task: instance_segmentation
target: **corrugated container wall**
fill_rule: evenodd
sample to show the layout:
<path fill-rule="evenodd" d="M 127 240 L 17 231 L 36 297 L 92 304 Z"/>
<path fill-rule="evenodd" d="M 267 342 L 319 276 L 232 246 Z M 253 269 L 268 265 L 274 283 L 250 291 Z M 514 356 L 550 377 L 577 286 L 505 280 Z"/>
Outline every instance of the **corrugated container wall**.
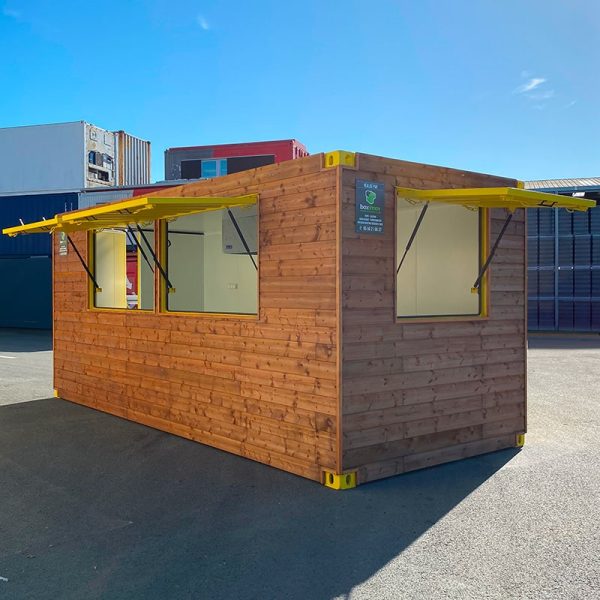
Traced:
<path fill-rule="evenodd" d="M 123 131 L 113 132 L 82 121 L 75 122 L 18 127 L 0 128 L 0 194 L 61 191 L 94 187 L 107 188 L 119 185 L 144 185 L 150 183 L 150 142 L 135 137 Z"/>
<path fill-rule="evenodd" d="M 77 192 L 66 193 L 4 196 L 0 197 L 0 230 L 4 228 L 19 225 L 20 221 L 27 222 L 41 221 L 45 218 L 52 218 L 55 214 L 78 209 L 78 196 Z M 49 256 L 51 252 L 51 235 L 22 235 L 11 238 L 5 235 L 0 235 L 0 256 L 37 256 L 44 255 Z"/>
<path fill-rule="evenodd" d="M 85 124 L 80 121 L 67 123 L 33 126 L 0 128 L 0 193 L 9 193 L 63 191 L 85 187 L 86 166 L 84 161 L 85 147 Z"/>
<path fill-rule="evenodd" d="M 120 186 L 137 185 L 142 185 L 150 183 L 151 173 L 151 146 L 150 142 L 130 135 L 124 131 L 116 131 L 115 135 L 117 167 L 116 185 Z"/>
<path fill-rule="evenodd" d="M 133 197 L 134 193 L 134 190 L 112 190 L 88 191 L 80 192 L 78 196 L 79 200 L 78 205 L 80 209 L 92 207 L 100 204 L 112 202 Z"/>
<path fill-rule="evenodd" d="M 165 179 L 170 180 L 207 178 L 244 171 L 249 169 L 290 160 L 308 155 L 306 148 L 302 143 L 294 139 L 256 142 L 180 147 L 168 148 L 165 152 Z M 207 163 L 211 166 L 206 173 L 204 168 Z M 215 159 L 226 159 L 219 162 Z"/>

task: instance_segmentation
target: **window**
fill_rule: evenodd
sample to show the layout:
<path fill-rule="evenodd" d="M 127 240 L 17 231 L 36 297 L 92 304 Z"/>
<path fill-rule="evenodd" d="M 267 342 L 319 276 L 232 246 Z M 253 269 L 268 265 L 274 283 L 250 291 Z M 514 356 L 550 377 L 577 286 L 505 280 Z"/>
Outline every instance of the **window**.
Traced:
<path fill-rule="evenodd" d="M 464 207 L 437 202 L 430 202 L 408 252 L 397 275 L 396 290 L 396 315 L 401 318 L 447 316 L 479 316 L 482 310 L 481 287 L 475 294 L 471 290 L 478 276 L 481 262 L 481 234 L 484 210 L 470 210 Z M 405 200 L 397 199 L 397 213 L 396 266 L 400 262 L 424 206 L 422 203 L 411 203 Z"/>
<path fill-rule="evenodd" d="M 201 165 L 201 178 L 213 178 L 218 176 L 227 175 L 227 159 L 219 159 L 217 160 L 202 160 Z"/>
<path fill-rule="evenodd" d="M 166 224 L 166 250 L 168 279 L 174 291 L 165 295 L 167 311 L 245 314 L 257 314 L 258 275 L 257 268 L 258 264 L 257 249 L 258 231 L 257 206 L 253 206 L 210 211 L 178 218 Z"/>
<path fill-rule="evenodd" d="M 154 223 L 140 226 L 141 232 L 134 225 L 130 230 L 124 229 L 109 229 L 99 231 L 93 234 L 93 255 L 94 277 L 100 289 L 94 292 L 94 306 L 98 308 L 110 308 L 154 310 L 154 263 L 152 255 L 154 251 Z"/>

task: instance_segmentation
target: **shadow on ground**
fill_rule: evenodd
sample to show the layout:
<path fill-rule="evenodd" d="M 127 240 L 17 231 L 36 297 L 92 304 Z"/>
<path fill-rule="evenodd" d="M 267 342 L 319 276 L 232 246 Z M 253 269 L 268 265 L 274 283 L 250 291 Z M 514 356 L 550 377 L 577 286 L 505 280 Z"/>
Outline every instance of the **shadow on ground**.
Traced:
<path fill-rule="evenodd" d="M 365 581 L 489 478 L 516 454 L 512 449 L 373 483 L 346 492 L 335 492 L 310 481 L 167 434 L 59 400 L 44 400 L 0 408 L 0 575 L 10 580 L 0 584 L 1 598 L 237 598 L 323 599 L 348 594 L 355 585 Z"/>
<path fill-rule="evenodd" d="M 26 352 L 47 351 L 52 350 L 52 332 L 48 330 L 26 329 L 4 328 L 0 328 L 0 354 L 3 352 Z"/>

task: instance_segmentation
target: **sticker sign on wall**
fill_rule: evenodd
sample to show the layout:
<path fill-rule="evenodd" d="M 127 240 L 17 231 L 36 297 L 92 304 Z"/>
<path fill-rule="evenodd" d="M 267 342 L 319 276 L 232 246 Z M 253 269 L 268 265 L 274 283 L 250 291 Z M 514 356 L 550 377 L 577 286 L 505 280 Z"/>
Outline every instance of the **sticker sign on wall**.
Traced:
<path fill-rule="evenodd" d="M 356 179 L 355 214 L 355 233 L 379 234 L 383 234 L 384 230 L 384 184 L 382 183 Z"/>
<path fill-rule="evenodd" d="M 62 256 L 66 256 L 68 253 L 68 245 L 67 234 L 63 232 L 59 232 L 59 255 Z"/>

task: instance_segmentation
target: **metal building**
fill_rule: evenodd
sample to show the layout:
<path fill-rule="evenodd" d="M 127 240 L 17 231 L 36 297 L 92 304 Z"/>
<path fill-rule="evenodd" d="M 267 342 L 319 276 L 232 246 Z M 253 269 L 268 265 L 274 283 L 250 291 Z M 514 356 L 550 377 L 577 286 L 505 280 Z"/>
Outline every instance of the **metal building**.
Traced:
<path fill-rule="evenodd" d="M 66 123 L 0 128 L 0 193 L 9 194 L 15 193 L 54 192 L 93 187 L 109 187 L 117 185 L 142 185 L 150 182 L 150 143 L 130 135 L 122 131 L 112 132 L 83 121 Z"/>
<path fill-rule="evenodd" d="M 19 239 L 0 235 L 0 280 L 2 288 L 0 295 L 0 327 L 13 327 L 50 329 L 52 324 L 52 300 L 51 235 L 45 235 Z M 58 211 L 69 211 L 78 209 L 78 196 L 76 192 L 0 196 L 0 228 L 33 218 L 37 219 L 50 218 Z"/>
<path fill-rule="evenodd" d="M 549 211 L 528 210 L 528 328 L 534 331 L 555 331 L 600 332 L 600 206 L 585 213 L 571 213 L 562 208 Z M 591 178 L 543 180 L 524 182 L 527 189 L 600 201 L 600 177 Z"/>
<path fill-rule="evenodd" d="M 294 139 L 200 146 L 178 147 L 168 148 L 165 152 L 165 180 L 184 180 L 204 178 L 212 178 L 307 156 L 308 152 L 303 144 Z"/>

